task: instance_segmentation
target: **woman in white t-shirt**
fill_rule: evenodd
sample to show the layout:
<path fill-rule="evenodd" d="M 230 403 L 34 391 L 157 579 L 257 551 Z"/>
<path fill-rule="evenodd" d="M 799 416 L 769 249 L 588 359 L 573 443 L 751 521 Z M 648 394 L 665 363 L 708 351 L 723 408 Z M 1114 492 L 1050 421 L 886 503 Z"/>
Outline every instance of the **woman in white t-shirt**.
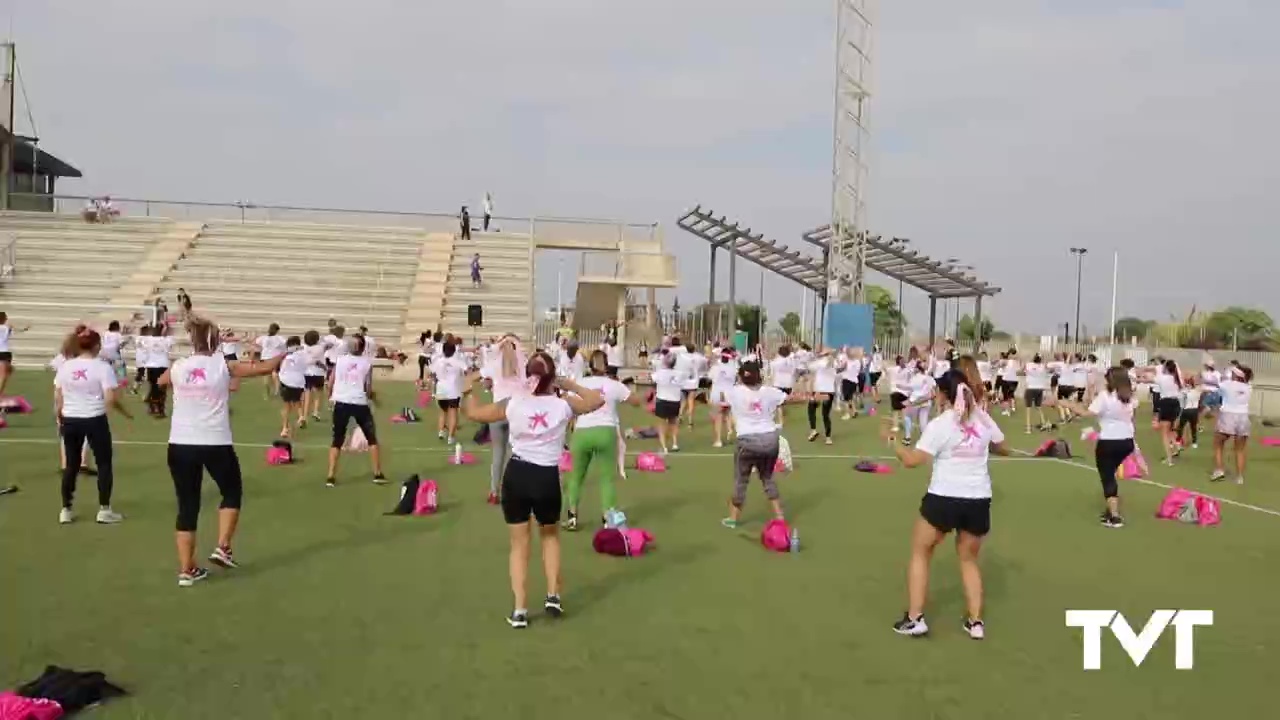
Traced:
<path fill-rule="evenodd" d="M 1233 439 L 1237 484 L 1243 484 L 1248 442 L 1251 428 L 1250 411 L 1253 371 L 1245 366 L 1232 366 L 1219 384 L 1222 401 L 1216 422 L 1214 442 L 1214 470 L 1210 480 L 1220 481 L 1226 478 L 1223 454 L 1228 439 Z"/>
<path fill-rule="evenodd" d="M 587 374 L 587 359 L 581 352 L 577 343 L 571 342 L 557 360 L 557 375 L 576 381 L 580 380 Z"/>
<path fill-rule="evenodd" d="M 1178 449 L 1175 454 L 1179 454 L 1184 446 L 1184 432 L 1189 428 L 1192 449 L 1198 449 L 1199 424 L 1201 412 L 1201 402 L 1204 390 L 1199 385 L 1197 379 L 1193 376 L 1186 379 L 1180 399 L 1181 405 L 1181 411 L 1176 430 L 1176 444 Z"/>
<path fill-rule="evenodd" d="M 279 335 L 280 327 L 277 323 L 271 323 L 265 335 L 257 337 L 252 346 L 261 361 L 270 361 L 285 354 L 287 345 L 286 338 Z M 267 398 L 276 393 L 280 383 L 278 374 L 274 374 L 264 382 L 264 390 Z"/>
<path fill-rule="evenodd" d="M 598 350 L 592 353 L 589 368 L 590 375 L 580 381 L 570 376 L 563 377 L 599 394 L 605 402 L 597 409 L 578 417 L 568 445 L 573 465 L 565 483 L 568 503 L 567 519 L 564 525 L 565 530 L 574 531 L 578 528 L 578 512 L 582 489 L 589 468 L 596 467 L 600 486 L 602 518 L 608 517 L 610 511 L 617 509 L 616 485 L 620 434 L 619 405 L 624 403 L 640 406 L 641 396 L 633 393 L 627 385 L 608 376 L 607 354 Z"/>
<path fill-rule="evenodd" d="M 908 577 L 908 608 L 903 618 L 893 626 L 896 633 L 913 636 L 925 635 L 929 629 L 924 615 L 931 559 L 936 548 L 949 533 L 956 532 L 956 546 L 967 610 L 963 627 L 972 639 L 984 639 L 982 580 L 978 560 L 983 540 L 990 530 L 992 487 L 988 464 L 990 454 L 1007 455 L 1004 435 L 996 423 L 978 403 L 983 389 L 971 385 L 964 372 L 952 370 L 937 380 L 938 394 L 943 400 L 944 411 L 926 426 L 915 448 L 896 447 L 895 452 L 904 466 L 911 468 L 932 461 L 933 465 L 929 487 L 921 502 L 918 518 L 913 529 Z M 887 437 L 890 443 L 895 439 L 891 430 Z"/>
<path fill-rule="evenodd" d="M 622 366 L 624 361 L 623 352 L 624 348 L 619 344 L 616 336 L 610 335 L 600 349 L 606 353 L 608 364 L 608 376 L 614 379 L 618 378 L 619 371 Z"/>
<path fill-rule="evenodd" d="M 349 349 L 345 335 L 345 328 L 340 325 L 333 325 L 327 335 L 323 336 L 321 342 L 325 349 L 324 354 L 326 367 L 328 371 L 327 384 L 331 390 L 332 380 L 332 370 L 338 357 L 348 354 Z"/>
<path fill-rule="evenodd" d="M 22 332 L 30 328 L 17 329 L 11 326 L 6 313 L 0 310 L 0 397 L 3 397 L 13 371 L 12 360 L 12 347 L 11 343 L 12 337 L 15 333 Z"/>
<path fill-rule="evenodd" d="M 68 337 L 64 340 L 63 345 L 51 359 L 47 365 L 53 372 L 55 376 L 68 359 L 75 357 L 79 352 L 73 341 L 76 336 L 88 327 L 84 325 L 78 325 Z M 67 467 L 67 457 L 63 443 L 63 435 L 61 418 L 55 413 L 54 417 L 57 430 L 57 441 L 59 453 L 59 474 L 63 473 Z M 93 468 L 90 449 L 87 440 L 81 446 L 81 458 L 80 473 L 85 475 L 96 476 L 96 469 Z M 53 385 L 55 406 L 56 402 L 57 387 Z"/>
<path fill-rule="evenodd" d="M 742 365 L 739 371 L 739 383 L 727 393 L 727 402 L 737 430 L 736 445 L 734 455 L 734 491 L 730 500 L 729 515 L 721 521 L 726 528 L 737 528 L 740 519 L 752 471 L 759 475 L 766 496 L 770 501 L 775 517 L 782 518 L 783 512 L 778 489 L 773 476 L 780 449 L 779 432 L 774 420 L 779 408 L 785 404 L 807 402 L 809 398 L 801 393 L 786 394 L 779 388 L 762 385 L 761 369 L 758 363 L 750 362 Z"/>
<path fill-rule="evenodd" d="M 995 375 L 993 367 L 986 352 L 980 352 L 976 361 L 976 366 L 984 393 L 983 398 L 985 404 L 989 404 L 995 401 L 993 394 L 994 390 L 994 381 Z"/>
<path fill-rule="evenodd" d="M 311 418 L 317 421 L 321 420 L 320 409 L 322 404 L 328 369 L 325 362 L 325 348 L 321 341 L 321 337 L 317 330 L 309 330 L 304 334 L 301 352 L 305 359 L 303 407 L 304 416 L 297 427 L 304 428 L 306 424 L 306 415 L 310 414 Z"/>
<path fill-rule="evenodd" d="M 282 419 L 282 429 L 280 434 L 281 438 L 289 438 L 291 434 L 290 414 L 295 415 L 298 429 L 306 426 L 306 405 L 304 400 L 307 388 L 308 355 L 303 351 L 302 340 L 297 336 L 290 336 L 286 341 L 284 356 L 276 376 L 280 379 L 279 394 L 282 401 L 281 415 Z"/>
<path fill-rule="evenodd" d="M 817 355 L 808 367 L 812 380 L 812 395 L 808 402 L 808 416 L 810 431 L 807 439 L 811 442 L 818 438 L 817 419 L 820 406 L 826 445 L 832 445 L 831 411 L 837 390 L 836 386 L 838 374 L 834 357 L 831 351 L 820 348 Z"/>
<path fill-rule="evenodd" d="M 475 375 L 468 375 L 464 391 L 467 417 L 473 421 L 491 423 L 506 421 L 510 430 L 512 456 L 504 472 L 501 495 L 501 503 L 510 541 L 509 570 L 515 608 L 507 620 L 511 627 L 521 629 L 528 626 L 529 618 L 526 589 L 531 538 L 531 519 L 539 525 L 547 590 L 543 612 L 558 618 L 563 612 L 560 591 L 561 554 L 558 527 L 562 505 L 559 462 L 571 418 L 597 411 L 607 402 L 600 393 L 566 378 L 557 379 L 554 359 L 540 351 L 530 359 L 525 369 L 529 392 L 516 394 L 504 401 L 480 406 L 474 396 Z M 566 393 L 557 397 L 557 387 Z"/>
<path fill-rule="evenodd" d="M 868 367 L 868 384 L 873 397 L 873 401 L 878 405 L 881 401 L 879 390 L 879 383 L 885 368 L 884 356 L 879 345 L 873 345 Z"/>
<path fill-rule="evenodd" d="M 1032 434 L 1032 424 L 1033 408 L 1038 415 L 1039 423 L 1036 427 L 1042 431 L 1052 430 L 1051 426 L 1046 419 L 1043 408 L 1045 400 L 1045 394 L 1050 391 L 1051 382 L 1049 369 L 1044 363 L 1041 355 L 1037 353 L 1033 356 L 1032 360 L 1023 367 L 1020 374 L 1025 378 L 1024 402 L 1026 406 L 1026 434 Z"/>
<path fill-rule="evenodd" d="M 1004 354 L 1000 370 L 1000 380 L 1002 415 L 1009 416 L 1016 412 L 1016 392 L 1019 381 L 1019 373 L 1022 368 L 1015 349 L 1010 349 Z"/>
<path fill-rule="evenodd" d="M 655 389 L 654 414 L 659 419 L 658 432 L 663 454 L 670 452 L 678 452 L 679 420 L 682 402 L 684 381 L 688 373 L 678 370 L 678 356 L 670 350 L 664 350 L 661 355 L 661 368 L 653 374 Z"/>
<path fill-rule="evenodd" d="M 1087 407 L 1077 402 L 1066 401 L 1077 415 L 1095 417 L 1100 425 L 1095 447 L 1095 462 L 1102 485 L 1105 507 L 1100 519 L 1104 527 L 1119 528 L 1125 526 L 1120 510 L 1119 486 L 1117 480 L 1117 472 L 1123 463 L 1136 449 L 1134 419 L 1137 401 L 1130 375 L 1125 367 L 1112 367 L 1104 376 L 1104 391 L 1097 393 Z"/>
<path fill-rule="evenodd" d="M 209 561 L 227 569 L 238 567 L 231 548 L 238 523 L 243 491 L 241 470 L 233 444 L 228 402 L 233 379 L 267 376 L 278 369 L 282 357 L 269 362 L 228 362 L 217 354 L 219 334 L 217 326 L 210 321 L 192 316 L 186 324 L 193 355 L 178 360 L 159 377 L 158 384 L 163 387 L 172 386 L 174 398 L 167 458 L 177 500 L 176 542 L 179 564 L 178 585 L 187 588 L 208 577 L 208 572 L 196 564 L 196 532 L 201 502 L 201 486 L 205 469 L 217 486 L 221 495 L 218 517 L 218 543 Z"/>
<path fill-rule="evenodd" d="M 734 430 L 733 419 L 729 402 L 729 394 L 733 387 L 738 374 L 739 365 L 730 352 L 722 352 L 709 370 L 708 375 L 710 382 L 708 405 L 711 410 L 714 442 L 713 448 L 722 448 L 726 430 L 732 440 Z"/>
<path fill-rule="evenodd" d="M 784 344 L 778 348 L 775 356 L 769 364 L 770 385 L 779 389 L 789 396 L 795 387 L 796 377 L 796 363 L 790 345 Z M 785 422 L 785 405 L 779 408 L 777 419 L 779 426 Z"/>
<path fill-rule="evenodd" d="M 435 379 L 435 395 L 440 412 L 438 418 L 438 438 L 445 440 L 450 445 L 455 445 L 459 410 L 465 376 L 468 370 L 467 364 L 458 351 L 458 346 L 446 339 L 441 348 L 441 357 L 432 363 L 432 373 Z"/>
<path fill-rule="evenodd" d="M 1176 424 L 1181 412 L 1181 395 L 1184 384 L 1181 372 L 1175 361 L 1171 359 L 1163 363 L 1161 372 L 1154 375 L 1154 388 L 1159 397 L 1156 401 L 1156 416 L 1158 429 L 1161 435 L 1165 458 L 1164 464 L 1171 466 L 1177 449 L 1176 442 Z"/>
<path fill-rule="evenodd" d="M 865 389 L 865 377 L 866 363 L 860 348 L 846 348 L 838 359 L 837 367 L 840 377 L 840 396 L 843 407 L 842 419 L 847 420 L 858 417 Z"/>
<path fill-rule="evenodd" d="M 241 343 L 245 341 L 245 336 L 229 328 L 222 329 L 218 353 L 222 355 L 227 362 L 235 362 L 240 359 L 241 347 Z"/>
<path fill-rule="evenodd" d="M 504 336 L 492 346 L 485 362 L 479 371 L 486 387 L 491 391 L 493 404 L 500 403 L 517 394 L 526 392 L 524 371 L 526 360 L 515 335 L 509 334 Z M 491 475 L 487 503 L 498 506 L 501 481 L 510 453 L 509 428 L 504 420 L 488 423 L 491 451 Z"/>
<path fill-rule="evenodd" d="M 124 363 L 122 351 L 127 340 L 121 331 L 121 324 L 114 320 L 109 322 L 107 331 L 102 334 L 102 346 L 99 357 L 112 366 L 118 385 L 127 379 L 127 370 Z"/>
<path fill-rule="evenodd" d="M 917 360 L 914 370 L 907 379 L 906 396 L 903 405 L 904 420 L 903 425 L 904 430 L 903 443 L 909 446 L 913 431 L 913 424 L 923 431 L 929 421 L 930 409 L 934 403 L 937 380 L 928 371 L 926 360 Z"/>
<path fill-rule="evenodd" d="M 116 374 L 109 364 L 100 358 L 101 336 L 89 328 L 81 328 L 64 344 L 64 351 L 73 349 L 75 354 L 60 364 L 55 377 L 55 412 L 60 424 L 63 450 L 66 461 L 62 474 L 60 523 L 66 524 L 74 521 L 72 505 L 84 447 L 87 442 L 96 460 L 99 509 L 95 520 L 101 524 L 115 524 L 123 519 L 111 506 L 113 486 L 113 454 L 111 430 L 107 417 L 108 407 L 127 417 L 132 417 L 116 395 L 117 383 Z"/>
<path fill-rule="evenodd" d="M 356 334 L 352 339 L 351 353 L 339 356 L 336 361 L 332 373 L 333 377 L 330 398 L 333 409 L 333 430 L 328 459 L 328 473 L 326 483 L 328 487 L 335 487 L 339 459 L 349 423 L 353 420 L 367 441 L 369 454 L 374 475 L 373 482 L 380 485 L 387 482 L 382 471 L 380 451 L 375 424 L 369 404 L 377 402 L 373 386 L 372 360 L 365 355 L 364 337 Z"/>
<path fill-rule="evenodd" d="M 149 412 L 153 417 L 164 418 L 166 413 L 167 395 L 165 385 L 158 381 L 170 366 L 174 341 L 173 337 L 153 328 L 153 335 L 145 339 L 146 347 L 146 373 L 149 386 L 147 397 Z"/>

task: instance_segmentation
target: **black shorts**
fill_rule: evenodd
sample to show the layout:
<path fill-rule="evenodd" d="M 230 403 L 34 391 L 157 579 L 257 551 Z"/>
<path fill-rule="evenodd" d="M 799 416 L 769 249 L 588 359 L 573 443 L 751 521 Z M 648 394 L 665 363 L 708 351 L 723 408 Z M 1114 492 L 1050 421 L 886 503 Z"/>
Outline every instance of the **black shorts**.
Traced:
<path fill-rule="evenodd" d="M 1082 402 L 1087 388 L 1081 387 L 1075 389 L 1076 397 L 1077 402 Z"/>
<path fill-rule="evenodd" d="M 881 377 L 882 373 L 876 372 L 871 372 L 869 375 L 869 384 L 874 388 L 878 383 Z"/>
<path fill-rule="evenodd" d="M 149 383 L 156 383 L 162 375 L 166 372 L 168 368 L 148 367 L 145 370 L 146 378 Z"/>
<path fill-rule="evenodd" d="M 654 414 L 661 419 L 671 421 L 679 419 L 681 403 L 676 401 L 663 400 L 659 399 L 655 401 L 655 407 Z"/>
<path fill-rule="evenodd" d="M 438 399 L 437 402 L 438 407 L 442 410 L 457 409 L 460 407 L 460 399 Z"/>
<path fill-rule="evenodd" d="M 1061 400 L 1068 400 L 1075 394 L 1076 390 L 1073 386 L 1065 385 L 1059 385 L 1057 389 L 1057 398 Z"/>
<path fill-rule="evenodd" d="M 712 383 L 710 378 L 700 378 L 698 382 L 698 388 L 705 390 L 711 388 Z"/>
<path fill-rule="evenodd" d="M 852 380 L 842 378 L 841 383 L 841 397 L 843 401 L 847 403 L 852 401 L 855 392 L 862 392 L 858 388 L 858 383 Z"/>
<path fill-rule="evenodd" d="M 1175 397 L 1169 397 L 1167 398 L 1161 398 L 1156 404 L 1157 417 L 1159 421 L 1172 423 L 1176 421 L 1181 413 L 1181 405 L 1179 399 Z"/>
<path fill-rule="evenodd" d="M 612 365 L 608 365 L 606 371 L 607 377 L 614 379 L 618 379 L 619 366 Z"/>
<path fill-rule="evenodd" d="M 902 411 L 905 407 L 908 396 L 899 392 L 893 392 L 890 397 L 892 410 L 897 411 Z"/>
<path fill-rule="evenodd" d="M 1024 393 L 1024 402 L 1029 407 L 1042 407 L 1045 391 L 1042 389 L 1027 389 Z"/>
<path fill-rule="evenodd" d="M 1000 388 L 1002 397 L 1005 401 L 1010 401 L 1014 399 L 1018 383 L 1017 381 L 1009 381 L 1001 380 Z"/>
<path fill-rule="evenodd" d="M 789 396 L 793 393 L 793 388 L 789 387 L 778 387 L 777 389 L 783 392 L 785 396 Z"/>
<path fill-rule="evenodd" d="M 991 498 L 955 498 L 926 493 L 922 498 L 919 515 L 940 532 L 962 531 L 975 536 L 985 536 L 990 530 L 990 520 Z"/>
<path fill-rule="evenodd" d="M 1051 378 L 1050 389 L 1057 389 L 1060 385 L 1060 377 L 1054 374 Z"/>
<path fill-rule="evenodd" d="M 279 388 L 280 392 L 280 396 L 283 401 L 287 403 L 300 403 L 302 400 L 304 388 L 294 388 L 281 383 Z"/>
<path fill-rule="evenodd" d="M 501 504 L 505 522 L 509 525 L 527 524 L 531 515 L 540 526 L 555 526 L 558 522 L 562 507 L 562 500 L 559 467 L 538 465 L 526 461 L 513 455 L 507 463 L 503 476 L 501 490 Z"/>
<path fill-rule="evenodd" d="M 682 397 L 686 399 L 698 391 L 696 388 L 694 389 L 681 389 Z"/>
<path fill-rule="evenodd" d="M 993 383 L 990 381 L 984 381 L 983 384 L 985 390 L 988 394 L 992 392 L 993 388 Z"/>
<path fill-rule="evenodd" d="M 224 360 L 228 362 L 234 362 L 238 360 L 238 356 L 234 354 L 224 354 Z"/>
<path fill-rule="evenodd" d="M 339 402 L 334 404 L 332 420 L 333 425 L 332 448 L 339 448 L 343 446 L 349 422 L 354 421 L 361 430 L 370 446 L 377 445 L 376 429 L 370 407 L 366 405 L 359 405 Z"/>
<path fill-rule="evenodd" d="M 8 351 L 3 351 L 5 352 L 0 352 L 0 363 L 11 364 L 12 362 L 12 353 Z"/>
<path fill-rule="evenodd" d="M 304 377 L 304 387 L 308 390 L 312 390 L 323 389 L 325 384 L 325 376 L 320 376 L 308 375 Z"/>

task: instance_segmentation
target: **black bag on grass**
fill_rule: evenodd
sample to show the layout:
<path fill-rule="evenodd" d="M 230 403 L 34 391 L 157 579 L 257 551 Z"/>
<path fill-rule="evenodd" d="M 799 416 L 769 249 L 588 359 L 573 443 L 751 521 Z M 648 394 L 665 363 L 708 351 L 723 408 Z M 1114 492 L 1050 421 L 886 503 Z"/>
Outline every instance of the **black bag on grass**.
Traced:
<path fill-rule="evenodd" d="M 1044 442 L 1036 451 L 1035 457 L 1043 457 L 1061 459 L 1070 459 L 1072 456 L 1067 441 L 1060 439 L 1051 439 Z"/>
<path fill-rule="evenodd" d="M 108 681 L 104 673 L 95 671 L 81 672 L 56 666 L 50 664 L 37 679 L 21 686 L 17 689 L 16 694 L 28 698 L 41 698 L 57 702 L 68 715 L 111 698 L 126 695 L 126 691 Z"/>
<path fill-rule="evenodd" d="M 385 514 L 390 515 L 413 515 L 415 501 L 420 483 L 420 479 L 417 474 L 413 474 L 408 479 L 403 482 L 398 503 L 392 511 Z"/>

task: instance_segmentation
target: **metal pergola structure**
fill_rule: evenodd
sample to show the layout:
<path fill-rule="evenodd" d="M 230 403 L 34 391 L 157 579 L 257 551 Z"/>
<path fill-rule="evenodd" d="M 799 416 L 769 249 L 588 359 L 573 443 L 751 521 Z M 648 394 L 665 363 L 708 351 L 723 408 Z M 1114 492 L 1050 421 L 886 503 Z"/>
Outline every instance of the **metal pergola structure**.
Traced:
<path fill-rule="evenodd" d="M 953 265 L 935 260 L 908 247 L 909 241 L 899 238 L 886 239 L 879 236 L 865 235 L 861 244 L 865 249 L 865 267 L 927 293 L 930 301 L 929 324 L 929 339 L 931 344 L 936 337 L 937 303 L 938 299 L 963 298 L 974 298 L 974 328 L 981 328 L 983 298 L 997 295 L 1002 290 Z M 822 250 L 824 258 L 828 256 L 832 232 L 831 225 L 827 224 L 801 234 L 804 240 Z"/>
<path fill-rule="evenodd" d="M 709 303 L 714 304 L 716 296 L 716 264 L 718 251 L 727 250 L 729 254 L 729 318 L 736 319 L 736 260 L 740 257 L 805 287 L 825 298 L 828 283 L 826 262 L 793 250 L 728 219 L 723 215 L 717 216 L 711 211 L 697 206 L 677 218 L 678 227 L 710 243 L 710 278 Z"/>

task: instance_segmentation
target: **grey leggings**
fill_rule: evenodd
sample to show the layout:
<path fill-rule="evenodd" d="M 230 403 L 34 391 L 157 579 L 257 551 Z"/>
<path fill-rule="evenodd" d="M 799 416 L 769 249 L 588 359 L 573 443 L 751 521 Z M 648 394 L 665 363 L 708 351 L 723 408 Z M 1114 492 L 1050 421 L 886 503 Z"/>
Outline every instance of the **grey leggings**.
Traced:
<path fill-rule="evenodd" d="M 779 453 L 779 441 L 777 432 L 762 434 L 752 434 L 738 437 L 735 452 L 735 486 L 731 504 L 740 509 L 744 504 L 752 470 L 758 471 L 766 496 L 769 500 L 779 500 L 779 492 L 773 477 L 774 469 Z"/>
<path fill-rule="evenodd" d="M 492 453 L 490 488 L 490 493 L 497 494 L 501 485 L 503 475 L 510 452 L 509 435 L 509 427 L 506 421 L 489 424 Z"/>

